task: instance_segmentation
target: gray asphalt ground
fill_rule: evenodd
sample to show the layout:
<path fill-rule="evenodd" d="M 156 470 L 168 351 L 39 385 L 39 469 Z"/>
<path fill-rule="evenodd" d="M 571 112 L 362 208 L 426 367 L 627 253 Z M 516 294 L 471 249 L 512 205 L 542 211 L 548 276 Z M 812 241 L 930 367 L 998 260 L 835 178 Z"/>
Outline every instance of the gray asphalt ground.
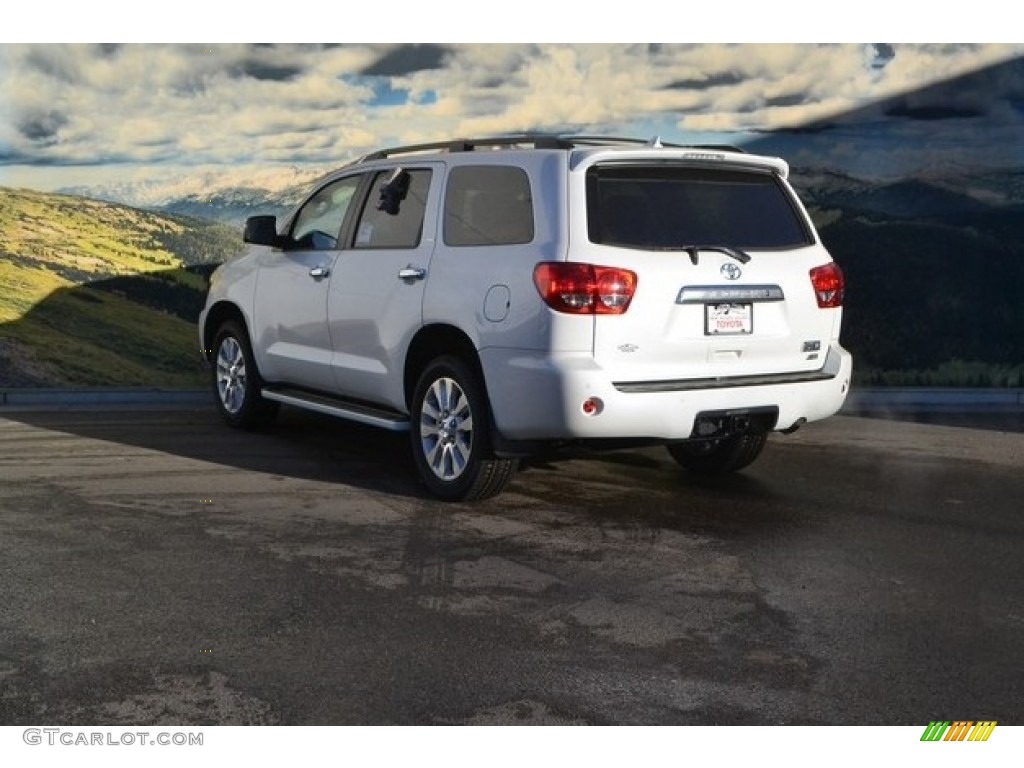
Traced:
<path fill-rule="evenodd" d="M 0 410 L 0 724 L 355 724 L 538 723 L 706 724 L 851 723 L 924 725 L 935 719 L 988 719 L 1024 725 L 1024 434 L 840 416 L 773 440 L 761 460 L 740 476 L 710 482 L 685 475 L 657 448 L 529 464 L 504 496 L 478 505 L 446 505 L 428 499 L 416 481 L 403 439 L 292 411 L 268 434 L 237 433 L 221 425 L 211 409 L 183 407 L 167 410 Z"/>

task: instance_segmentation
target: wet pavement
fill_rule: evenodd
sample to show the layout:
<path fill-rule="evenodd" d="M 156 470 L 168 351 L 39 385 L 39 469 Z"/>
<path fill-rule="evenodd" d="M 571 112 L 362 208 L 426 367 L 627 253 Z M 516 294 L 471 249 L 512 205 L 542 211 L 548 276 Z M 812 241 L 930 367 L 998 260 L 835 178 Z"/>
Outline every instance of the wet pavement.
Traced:
<path fill-rule="evenodd" d="M 443 504 L 429 499 L 417 482 L 402 438 L 292 411 L 268 434 L 245 434 L 224 428 L 210 409 L 0 412 L 0 724 L 266 724 L 622 723 L 626 724 L 803 723 L 925 724 L 935 718 L 1024 722 L 1024 434 L 839 417 L 772 439 L 762 459 L 739 476 L 711 481 L 687 476 L 658 448 L 528 464 L 503 496 L 477 505 Z"/>

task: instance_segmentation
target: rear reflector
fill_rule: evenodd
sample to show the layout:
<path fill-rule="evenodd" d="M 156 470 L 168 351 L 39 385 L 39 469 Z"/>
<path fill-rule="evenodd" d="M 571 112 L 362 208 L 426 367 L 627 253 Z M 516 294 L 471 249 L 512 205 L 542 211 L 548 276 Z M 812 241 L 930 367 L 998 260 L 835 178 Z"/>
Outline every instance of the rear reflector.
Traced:
<path fill-rule="evenodd" d="M 556 311 L 573 314 L 621 314 L 625 312 L 636 290 L 637 275 L 629 270 L 577 262 L 543 262 L 536 265 L 533 275 L 536 287 L 544 301 Z"/>
<path fill-rule="evenodd" d="M 842 272 L 837 264 L 832 262 L 810 270 L 810 278 L 816 295 L 818 306 L 822 308 L 834 308 L 843 306 L 845 282 Z"/>

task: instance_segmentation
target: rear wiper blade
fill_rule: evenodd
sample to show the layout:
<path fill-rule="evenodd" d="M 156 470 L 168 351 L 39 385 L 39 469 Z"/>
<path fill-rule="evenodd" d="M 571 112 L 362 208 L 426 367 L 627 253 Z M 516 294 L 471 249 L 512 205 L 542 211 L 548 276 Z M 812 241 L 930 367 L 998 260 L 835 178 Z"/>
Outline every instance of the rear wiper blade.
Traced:
<path fill-rule="evenodd" d="M 676 249 L 687 252 L 693 265 L 697 265 L 699 261 L 699 252 L 703 250 L 722 253 L 744 264 L 751 262 L 751 256 L 740 248 L 721 245 L 701 245 L 699 246 L 683 246 Z"/>
<path fill-rule="evenodd" d="M 679 251 L 687 253 L 695 266 L 699 263 L 699 251 L 712 251 L 722 253 L 744 264 L 748 263 L 752 257 L 742 249 L 733 246 L 715 245 L 656 246 L 648 245 L 636 245 L 631 247 L 670 252 Z"/>

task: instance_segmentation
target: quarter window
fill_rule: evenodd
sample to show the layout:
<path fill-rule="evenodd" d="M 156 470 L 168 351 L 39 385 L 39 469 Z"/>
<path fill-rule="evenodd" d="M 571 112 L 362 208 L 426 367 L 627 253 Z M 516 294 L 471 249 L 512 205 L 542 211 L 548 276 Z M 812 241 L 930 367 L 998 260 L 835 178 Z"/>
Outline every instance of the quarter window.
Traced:
<path fill-rule="evenodd" d="M 450 171 L 445 199 L 444 242 L 451 246 L 473 246 L 523 244 L 531 242 L 534 237 L 534 223 L 531 190 L 527 174 L 520 168 L 509 166 L 460 166 Z"/>

